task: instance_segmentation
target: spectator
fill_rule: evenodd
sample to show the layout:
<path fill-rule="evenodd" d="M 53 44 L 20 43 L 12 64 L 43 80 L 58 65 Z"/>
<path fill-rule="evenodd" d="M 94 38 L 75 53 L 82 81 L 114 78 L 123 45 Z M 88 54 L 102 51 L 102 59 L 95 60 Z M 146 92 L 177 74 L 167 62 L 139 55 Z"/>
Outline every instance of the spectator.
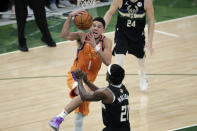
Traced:
<path fill-rule="evenodd" d="M 0 12 L 3 12 L 8 10 L 9 6 L 9 1 L 5 0 L 1 0 L 0 3 Z"/>
<path fill-rule="evenodd" d="M 26 20 L 28 13 L 27 7 L 29 4 L 30 8 L 32 8 L 35 18 L 36 23 L 38 26 L 42 34 L 42 36 L 41 41 L 43 42 L 50 47 L 55 47 L 56 45 L 56 44 L 53 40 L 49 31 L 47 22 L 46 18 L 45 7 L 45 1 L 43 0 L 15 0 L 15 6 L 16 16 L 17 24 L 18 34 L 19 50 L 26 52 L 28 51 L 28 48 L 26 43 L 26 39 L 24 35 L 24 31 Z"/>
<path fill-rule="evenodd" d="M 10 16 L 10 20 L 15 20 L 16 19 L 15 10 L 14 0 L 10 0 L 11 8 L 12 14 Z"/>
<path fill-rule="evenodd" d="M 73 4 L 68 0 L 59 0 L 59 4 L 64 6 L 67 7 L 74 7 L 77 6 Z"/>
<path fill-rule="evenodd" d="M 8 10 L 9 6 L 9 2 L 6 0 L 1 0 L 0 3 L 0 12 L 3 12 Z M 2 14 L 0 14 L 0 20 L 2 18 Z"/>
<path fill-rule="evenodd" d="M 49 0 L 49 9 L 53 11 L 57 11 L 58 7 L 57 9 L 56 3 L 56 0 Z"/>

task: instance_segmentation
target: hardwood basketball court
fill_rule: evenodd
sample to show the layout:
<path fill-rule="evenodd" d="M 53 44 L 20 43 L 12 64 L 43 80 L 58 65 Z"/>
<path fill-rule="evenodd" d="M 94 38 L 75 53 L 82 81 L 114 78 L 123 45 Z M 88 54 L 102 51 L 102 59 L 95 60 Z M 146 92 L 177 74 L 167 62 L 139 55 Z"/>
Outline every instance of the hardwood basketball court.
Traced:
<path fill-rule="evenodd" d="M 188 17 L 162 22 L 156 24 L 156 30 L 153 44 L 155 51 L 154 56 L 147 55 L 147 71 L 149 83 L 149 89 L 145 92 L 141 92 L 139 88 L 139 81 L 137 73 L 138 66 L 134 56 L 127 55 L 124 65 L 126 72 L 126 76 L 124 82 L 130 93 L 130 119 L 132 131 L 165 131 L 169 129 L 173 129 L 191 125 L 197 124 L 197 43 L 197 16 Z M 66 84 L 66 75 L 72 64 L 76 53 L 76 43 L 68 41 L 60 44 L 55 48 L 44 47 L 31 49 L 27 54 L 19 51 L 6 54 L 0 55 L 0 131 L 52 131 L 48 124 L 51 118 L 58 114 L 70 100 L 68 96 L 69 91 Z M 84 120 L 84 131 L 102 131 L 103 125 L 101 115 L 101 102 L 91 103 L 90 108 L 91 113 Z M 61 126 L 60 131 L 73 131 L 74 113 L 71 113 L 65 120 Z M 105 81 L 106 66 L 103 65 L 95 84 L 101 87 L 108 85 Z M 113 39 L 114 32 L 105 34 Z"/>

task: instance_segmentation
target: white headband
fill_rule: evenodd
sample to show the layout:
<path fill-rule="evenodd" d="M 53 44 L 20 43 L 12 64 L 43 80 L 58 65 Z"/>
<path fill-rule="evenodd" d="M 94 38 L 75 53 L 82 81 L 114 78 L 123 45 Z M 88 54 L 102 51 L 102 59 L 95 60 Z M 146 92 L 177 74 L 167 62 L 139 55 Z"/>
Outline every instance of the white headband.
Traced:
<path fill-rule="evenodd" d="M 108 67 L 108 71 L 109 75 L 111 75 L 111 71 L 110 70 L 112 65 L 111 63 Z"/>

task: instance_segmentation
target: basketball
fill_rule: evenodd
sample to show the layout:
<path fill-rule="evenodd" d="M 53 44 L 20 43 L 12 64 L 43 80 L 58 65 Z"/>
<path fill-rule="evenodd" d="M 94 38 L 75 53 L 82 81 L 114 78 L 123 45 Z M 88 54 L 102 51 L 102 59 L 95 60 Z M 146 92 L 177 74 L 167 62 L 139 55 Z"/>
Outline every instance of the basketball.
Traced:
<path fill-rule="evenodd" d="M 74 22 L 75 26 L 79 29 L 82 30 L 86 30 L 90 28 L 93 22 L 93 18 L 86 10 L 86 12 L 79 16 L 80 15 L 76 16 L 75 15 Z"/>

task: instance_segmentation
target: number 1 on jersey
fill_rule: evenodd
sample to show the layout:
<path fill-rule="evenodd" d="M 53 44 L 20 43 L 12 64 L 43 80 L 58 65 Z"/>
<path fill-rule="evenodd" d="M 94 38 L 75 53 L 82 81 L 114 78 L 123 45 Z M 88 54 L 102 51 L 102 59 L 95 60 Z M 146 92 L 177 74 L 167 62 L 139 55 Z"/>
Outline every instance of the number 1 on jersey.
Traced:
<path fill-rule="evenodd" d="M 135 27 L 136 26 L 136 22 L 131 20 L 127 20 L 127 27 L 132 27 L 130 26 Z"/>

